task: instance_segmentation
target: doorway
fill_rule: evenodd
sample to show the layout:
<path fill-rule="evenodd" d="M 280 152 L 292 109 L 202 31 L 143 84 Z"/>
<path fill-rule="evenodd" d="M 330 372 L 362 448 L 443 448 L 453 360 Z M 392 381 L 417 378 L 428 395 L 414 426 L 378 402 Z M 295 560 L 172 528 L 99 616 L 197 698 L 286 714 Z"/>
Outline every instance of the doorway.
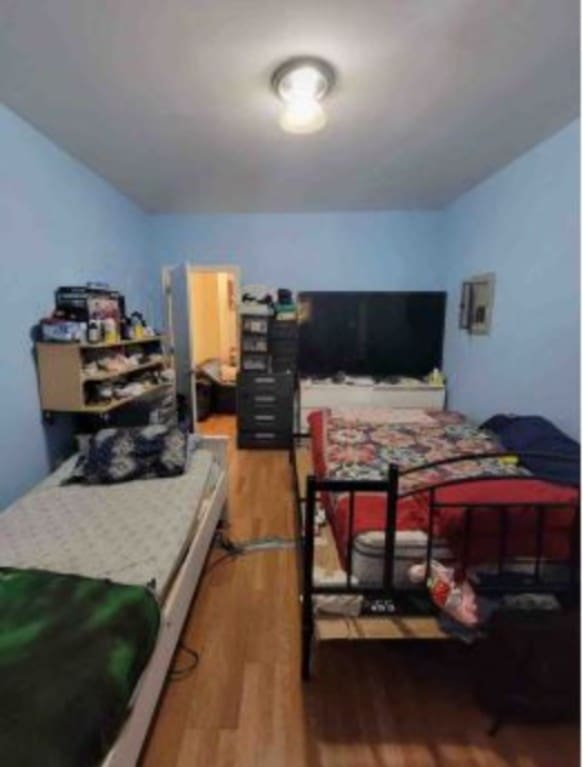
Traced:
<path fill-rule="evenodd" d="M 191 267 L 189 283 L 192 327 L 191 331 L 192 357 L 196 367 L 209 362 L 217 362 L 225 368 L 232 368 L 235 375 L 239 357 L 236 294 L 236 278 L 233 272 L 220 267 L 214 268 Z"/>
<path fill-rule="evenodd" d="M 200 266 L 195 264 L 184 264 L 176 267 L 164 267 L 162 273 L 165 301 L 166 327 L 175 362 L 177 395 L 186 402 L 194 424 L 198 420 L 197 397 L 197 381 L 203 379 L 212 382 L 212 403 L 224 407 L 235 400 L 235 386 L 239 357 L 238 298 L 240 291 L 240 267 L 229 265 Z"/>

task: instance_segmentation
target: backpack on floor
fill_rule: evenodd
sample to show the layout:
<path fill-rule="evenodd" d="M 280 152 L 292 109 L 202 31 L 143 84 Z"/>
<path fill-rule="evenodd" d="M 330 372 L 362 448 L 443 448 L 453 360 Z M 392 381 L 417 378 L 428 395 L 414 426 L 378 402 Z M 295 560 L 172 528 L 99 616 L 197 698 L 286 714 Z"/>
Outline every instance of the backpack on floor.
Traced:
<path fill-rule="evenodd" d="M 496 725 L 507 719 L 537 722 L 566 721 L 579 718 L 579 616 L 577 611 L 568 612 L 543 610 L 500 610 L 493 615 L 489 624 L 487 637 L 476 647 L 475 693 L 478 704 L 494 716 Z"/>

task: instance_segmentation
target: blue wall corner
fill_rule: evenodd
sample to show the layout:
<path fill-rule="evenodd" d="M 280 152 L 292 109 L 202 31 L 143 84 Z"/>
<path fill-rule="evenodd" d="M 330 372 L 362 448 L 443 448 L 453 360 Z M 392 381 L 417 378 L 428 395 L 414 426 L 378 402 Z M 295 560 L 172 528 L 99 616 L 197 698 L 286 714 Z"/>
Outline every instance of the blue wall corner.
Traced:
<path fill-rule="evenodd" d="M 544 415 L 575 438 L 579 436 L 580 366 L 580 251 L 579 124 L 578 120 L 533 149 L 463 196 L 444 212 L 444 252 L 449 298 L 445 366 L 449 381 L 449 406 L 481 420 L 497 412 Z M 492 329 L 488 336 L 471 336 L 457 327 L 461 280 L 484 272 L 495 272 L 496 280 Z"/>
<path fill-rule="evenodd" d="M 445 288 L 441 247 L 441 218 L 438 212 L 364 212 L 305 214 L 198 215 L 159 215 L 151 217 L 152 269 L 159 284 L 161 266 L 186 262 L 205 264 L 232 264 L 241 266 L 243 283 L 259 283 L 274 287 L 310 290 L 440 290 Z"/>
<path fill-rule="evenodd" d="M 404 211 L 306 214 L 206 215 L 147 215 L 103 180 L 68 155 L 11 112 L 0 107 L 0 219 L 3 247 L 0 281 L 3 300 L 0 327 L 1 396 L 4 403 L 4 438 L 0 444 L 0 508 L 40 479 L 71 446 L 72 431 L 66 419 L 57 428 L 42 425 L 29 330 L 51 307 L 56 286 L 102 279 L 125 292 L 130 306 L 144 309 L 148 317 L 161 324 L 161 266 L 184 262 L 240 265 L 243 283 L 261 282 L 275 288 L 343 290 L 448 290 L 445 366 L 450 386 L 450 405 L 480 420 L 498 411 L 543 414 L 576 437 L 579 430 L 579 122 L 575 122 L 439 212 Z M 462 278 L 491 270 L 497 275 L 493 328 L 489 337 L 469 337 L 457 328 L 457 306 Z"/>
<path fill-rule="evenodd" d="M 158 271 L 165 264 L 189 261 L 203 264 L 228 263 L 241 265 L 245 282 L 289 287 L 293 289 L 435 289 L 443 287 L 440 242 L 440 215 L 435 212 L 352 212 L 348 213 L 223 215 L 158 215 L 152 217 L 151 227 L 155 266 Z"/>
<path fill-rule="evenodd" d="M 0 271 L 0 294 L 2 298 L 0 329 L 0 398 L 3 403 L 2 424 L 3 437 L 0 443 L 0 508 L 42 478 L 51 466 L 70 447 L 72 432 L 67 418 L 60 419 L 56 426 L 46 426 L 42 424 L 31 336 L 31 327 L 52 308 L 55 288 L 62 284 L 82 284 L 89 280 L 107 281 L 127 294 L 130 306 L 152 306 L 146 250 L 148 243 L 147 216 L 102 179 L 62 151 L 28 124 L 5 108 L 0 108 L 0 236 L 2 240 L 2 267 Z"/>

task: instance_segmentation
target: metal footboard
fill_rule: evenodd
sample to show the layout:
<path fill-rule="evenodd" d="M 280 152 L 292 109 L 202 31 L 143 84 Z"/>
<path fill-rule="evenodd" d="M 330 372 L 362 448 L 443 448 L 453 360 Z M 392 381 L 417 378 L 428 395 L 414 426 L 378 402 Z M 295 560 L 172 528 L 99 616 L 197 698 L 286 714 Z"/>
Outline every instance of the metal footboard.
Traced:
<path fill-rule="evenodd" d="M 579 585 L 579 500 L 567 503 L 526 501 L 456 501 L 440 500 L 439 490 L 458 485 L 469 486 L 476 482 L 494 482 L 506 479 L 532 481 L 536 479 L 534 475 L 520 474 L 510 476 L 488 475 L 446 480 L 401 493 L 399 489 L 400 479 L 431 468 L 460 461 L 511 457 L 526 458 L 551 458 L 555 461 L 574 461 L 574 457 L 533 452 L 519 454 L 515 451 L 462 455 L 418 466 L 402 471 L 394 464 L 390 464 L 386 479 L 372 480 L 347 480 L 308 476 L 305 497 L 302 493 L 294 445 L 290 457 L 293 468 L 293 487 L 296 509 L 296 523 L 300 538 L 300 571 L 302 602 L 302 676 L 309 679 L 314 626 L 314 595 L 361 595 L 370 599 L 385 600 L 391 603 L 393 616 L 410 614 L 419 610 L 419 585 L 406 586 L 394 583 L 398 502 L 402 499 L 422 493 L 427 497 L 429 515 L 425 553 L 420 562 L 428 569 L 434 553 L 436 520 L 440 510 L 458 508 L 463 511 L 462 538 L 458 565 L 464 572 L 471 563 L 471 549 L 477 516 L 498 509 L 497 553 L 494 574 L 503 575 L 509 559 L 508 544 L 512 532 L 511 523 L 513 510 L 528 507 L 534 515 L 534 556 L 528 558 L 532 563 L 532 573 L 523 573 L 513 582 L 496 583 L 495 578 L 479 588 L 479 592 L 492 595 L 532 592 L 553 594 L 566 603 L 577 602 Z M 346 576 L 344 583 L 314 584 L 314 540 L 316 532 L 315 519 L 318 495 L 340 493 L 348 497 L 348 540 L 345 554 Z M 382 577 L 378 584 L 360 585 L 353 580 L 356 505 L 358 493 L 386 494 L 385 532 Z M 553 560 L 569 575 L 554 580 L 543 575 L 545 532 L 552 514 L 565 509 L 574 510 L 573 521 L 568 532 L 568 556 L 563 560 Z M 296 440 L 304 439 L 309 435 L 296 435 Z M 428 614 L 435 610 L 426 602 Z"/>

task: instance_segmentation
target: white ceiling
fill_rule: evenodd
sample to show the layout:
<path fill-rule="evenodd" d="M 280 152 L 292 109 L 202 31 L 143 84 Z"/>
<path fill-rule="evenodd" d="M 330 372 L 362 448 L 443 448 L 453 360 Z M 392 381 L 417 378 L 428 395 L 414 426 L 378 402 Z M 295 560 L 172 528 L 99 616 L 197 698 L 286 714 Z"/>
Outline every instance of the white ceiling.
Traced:
<path fill-rule="evenodd" d="M 160 212 L 310 211 L 441 207 L 499 167 L 579 115 L 579 0 L 285 0 L 0 0 L 0 99 L 148 210 Z M 285 58 L 302 53 L 327 58 L 338 70 L 338 86 L 327 102 L 330 123 L 323 132 L 309 136 L 284 135 L 277 125 L 278 103 L 268 87 L 272 70 Z"/>

